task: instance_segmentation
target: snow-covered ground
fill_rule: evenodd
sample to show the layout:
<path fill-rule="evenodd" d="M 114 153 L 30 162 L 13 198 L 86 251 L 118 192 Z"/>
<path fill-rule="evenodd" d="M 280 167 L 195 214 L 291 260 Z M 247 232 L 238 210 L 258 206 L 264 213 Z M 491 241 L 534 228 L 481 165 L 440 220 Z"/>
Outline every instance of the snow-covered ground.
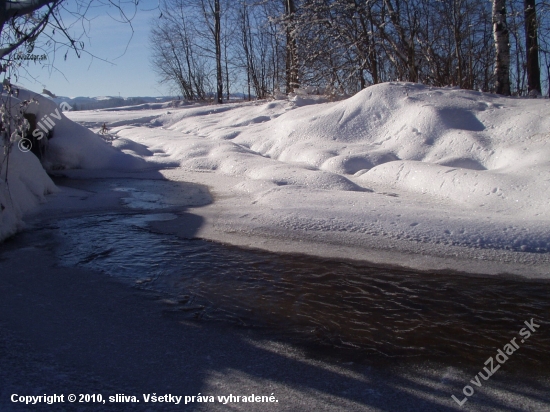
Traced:
<path fill-rule="evenodd" d="M 109 175 L 106 169 L 140 170 L 159 169 L 166 178 L 208 184 L 215 199 L 213 205 L 192 211 L 207 218 L 198 236 L 266 249 L 310 253 L 428 269 L 451 269 L 492 273 L 506 272 L 549 278 L 550 234 L 550 100 L 541 99 L 518 99 L 450 88 L 432 88 L 410 83 L 389 83 L 373 86 L 344 101 L 328 102 L 302 95 L 289 100 L 151 109 L 131 109 L 64 113 L 71 119 L 97 130 L 105 121 L 114 137 L 111 147 L 91 132 L 64 119 L 55 131 L 45 165 L 51 168 L 103 169 L 103 176 Z M 78 170 L 79 175 L 91 175 Z"/>

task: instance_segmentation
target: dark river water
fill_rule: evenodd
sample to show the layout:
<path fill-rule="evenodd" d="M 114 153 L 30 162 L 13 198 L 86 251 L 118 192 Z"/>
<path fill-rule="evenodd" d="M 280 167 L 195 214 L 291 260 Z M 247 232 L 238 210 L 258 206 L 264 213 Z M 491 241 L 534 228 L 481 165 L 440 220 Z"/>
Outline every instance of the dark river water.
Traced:
<path fill-rule="evenodd" d="M 547 370 L 550 363 L 550 282 L 517 278 L 417 272 L 298 255 L 278 254 L 239 248 L 198 239 L 184 239 L 152 231 L 147 223 L 153 220 L 170 220 L 176 216 L 147 207 L 148 211 L 80 216 L 51 222 L 44 228 L 55 240 L 55 253 L 63 266 L 80 266 L 104 272 L 134 287 L 151 290 L 159 294 L 171 312 L 199 321 L 219 321 L 268 333 L 274 337 L 314 346 L 333 353 L 341 353 L 359 360 L 368 357 L 406 357 L 480 366 L 515 336 L 520 347 L 522 366 L 529 370 Z M 531 318 L 541 327 L 521 344 L 520 331 Z M 153 204 L 159 200 L 152 195 L 145 199 Z"/>

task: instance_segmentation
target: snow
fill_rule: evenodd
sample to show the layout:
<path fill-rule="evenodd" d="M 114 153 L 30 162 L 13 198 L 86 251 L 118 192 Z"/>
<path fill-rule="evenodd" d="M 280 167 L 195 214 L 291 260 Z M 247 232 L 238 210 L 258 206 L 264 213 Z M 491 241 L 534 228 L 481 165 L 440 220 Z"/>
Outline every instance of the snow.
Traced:
<path fill-rule="evenodd" d="M 37 102 L 29 105 L 26 112 L 35 114 L 38 122 L 47 114 L 54 123 L 53 136 L 49 141 L 46 137 L 47 151 L 42 163 L 30 152 L 25 153 L 19 150 L 15 141 L 8 160 L 3 146 L 0 155 L 1 172 L 0 177 L 0 242 L 23 227 L 23 216 L 45 201 L 45 195 L 56 192 L 56 188 L 46 171 L 81 168 L 89 169 L 138 170 L 148 166 L 141 158 L 124 154 L 106 142 L 100 137 L 88 129 L 66 118 L 54 101 L 20 87 L 17 97 L 11 97 L 11 104 L 15 109 L 21 101 L 33 99 Z M 34 131 L 28 131 L 29 137 Z"/>
<path fill-rule="evenodd" d="M 56 192 L 57 188 L 46 173 L 35 156 L 24 153 L 18 150 L 14 150 L 9 160 L 8 167 L 8 181 L 9 185 L 5 185 L 5 167 L 2 168 L 0 187 L 0 241 L 12 235 L 22 228 L 22 219 L 24 214 L 30 211 L 45 200 L 45 195 Z M 0 153 L 0 163 L 4 164 L 5 157 L 2 150 Z"/>
<path fill-rule="evenodd" d="M 64 113 L 71 119 L 97 130 L 105 121 L 115 139 L 111 146 L 86 129 L 64 119 L 51 142 L 45 167 L 138 170 L 158 168 L 166 178 L 207 184 L 215 197 L 214 205 L 193 211 L 208 218 L 200 236 L 255 247 L 375 260 L 374 251 L 409 253 L 407 258 L 394 254 L 379 262 L 433 269 L 437 257 L 442 258 L 438 267 L 452 267 L 449 258 L 462 254 L 469 259 L 521 262 L 547 258 L 550 247 L 549 183 L 550 179 L 550 101 L 542 99 L 517 99 L 452 88 L 435 88 L 409 83 L 385 83 L 368 88 L 346 100 L 330 102 L 314 96 L 297 95 L 290 99 L 217 105 L 157 106 Z M 425 254 L 434 258 L 420 264 L 412 262 Z M 548 269 L 542 269 L 541 276 L 549 277 Z"/>

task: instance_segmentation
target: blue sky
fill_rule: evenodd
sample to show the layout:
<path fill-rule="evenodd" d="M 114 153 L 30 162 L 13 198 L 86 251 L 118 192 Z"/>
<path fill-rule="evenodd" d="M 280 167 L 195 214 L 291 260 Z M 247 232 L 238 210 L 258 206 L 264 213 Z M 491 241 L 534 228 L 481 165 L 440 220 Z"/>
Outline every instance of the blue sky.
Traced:
<path fill-rule="evenodd" d="M 112 65 L 84 53 L 79 59 L 74 52 L 70 52 L 65 62 L 64 52 L 48 56 L 47 65 L 55 65 L 54 70 L 39 63 L 29 62 L 27 75 L 18 79 L 17 83 L 40 93 L 44 87 L 59 96 L 103 96 L 107 95 L 127 97 L 134 96 L 160 96 L 168 94 L 168 89 L 159 85 L 149 60 L 149 42 L 150 20 L 159 16 L 159 11 L 154 9 L 159 5 L 157 0 L 140 1 L 137 12 L 132 21 L 134 32 L 132 38 L 132 30 L 129 25 L 118 22 L 108 15 L 109 11 L 105 6 L 94 9 L 89 15 L 94 17 L 89 26 L 89 38 L 85 40 L 85 50 L 98 57 L 110 61 Z M 35 55 L 40 52 L 35 50 Z M 115 15 L 111 9 L 111 15 Z"/>

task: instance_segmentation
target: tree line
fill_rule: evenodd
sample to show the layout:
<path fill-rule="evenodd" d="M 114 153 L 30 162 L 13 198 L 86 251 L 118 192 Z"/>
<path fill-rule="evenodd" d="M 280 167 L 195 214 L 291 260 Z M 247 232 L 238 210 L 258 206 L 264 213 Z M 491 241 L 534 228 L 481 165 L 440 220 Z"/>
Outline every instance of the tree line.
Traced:
<path fill-rule="evenodd" d="M 176 93 L 187 99 L 213 99 L 221 103 L 239 92 L 248 98 L 263 98 L 275 93 L 289 93 L 300 87 L 316 88 L 326 93 L 352 94 L 370 85 L 388 81 L 411 81 L 436 86 L 450 86 L 516 96 L 549 94 L 550 60 L 550 5 L 544 1 L 528 0 L 218 0 L 161 0 L 159 17 L 152 22 L 151 37 L 151 62 L 162 83 L 170 85 Z"/>

